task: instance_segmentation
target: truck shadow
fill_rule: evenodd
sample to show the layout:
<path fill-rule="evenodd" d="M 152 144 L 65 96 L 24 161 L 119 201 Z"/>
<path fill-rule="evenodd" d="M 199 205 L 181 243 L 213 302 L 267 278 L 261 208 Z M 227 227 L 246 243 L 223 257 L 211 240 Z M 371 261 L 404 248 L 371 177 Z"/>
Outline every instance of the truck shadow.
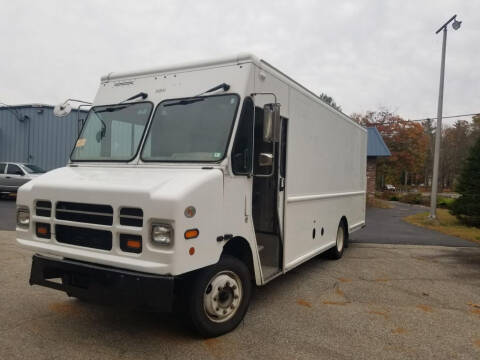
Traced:
<path fill-rule="evenodd" d="M 65 300 L 50 303 L 48 307 L 49 313 L 55 313 L 55 326 L 60 329 L 64 326 L 69 329 L 70 336 L 84 336 L 85 328 L 92 329 L 89 336 L 94 336 L 98 330 L 99 336 L 110 337 L 115 333 L 115 337 L 119 337 L 128 343 L 132 342 L 133 347 L 139 340 L 143 342 L 147 339 L 157 342 L 159 338 L 179 341 L 204 340 L 195 331 L 189 321 L 187 313 L 178 311 L 174 313 L 159 313 L 151 312 L 141 309 L 135 309 L 87 302 L 73 298 L 65 298 Z M 326 259 L 326 256 L 320 256 L 309 261 L 268 284 L 262 287 L 255 288 L 252 295 L 249 311 L 262 312 L 264 307 L 269 307 L 269 299 L 288 294 L 295 293 L 299 278 L 302 278 L 303 283 L 312 279 L 314 274 L 318 274 L 324 267 L 334 263 Z M 68 338 L 63 340 L 69 342 Z"/>

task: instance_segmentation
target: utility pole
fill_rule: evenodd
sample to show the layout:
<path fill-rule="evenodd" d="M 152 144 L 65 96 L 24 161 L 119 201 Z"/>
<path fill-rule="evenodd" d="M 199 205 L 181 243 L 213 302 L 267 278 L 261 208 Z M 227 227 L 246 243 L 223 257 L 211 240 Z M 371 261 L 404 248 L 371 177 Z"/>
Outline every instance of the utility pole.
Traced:
<path fill-rule="evenodd" d="M 436 219 L 436 211 L 438 188 L 439 164 L 442 129 L 443 102 L 444 86 L 445 59 L 446 53 L 447 29 L 448 25 L 453 21 L 452 28 L 457 31 L 460 28 L 461 22 L 456 20 L 456 15 L 454 15 L 436 31 L 436 34 L 443 30 L 443 36 L 442 51 L 440 75 L 439 95 L 438 99 L 437 118 L 437 124 L 435 134 L 435 143 L 433 165 L 433 171 L 431 195 L 431 208 L 429 217 L 432 219 Z"/>

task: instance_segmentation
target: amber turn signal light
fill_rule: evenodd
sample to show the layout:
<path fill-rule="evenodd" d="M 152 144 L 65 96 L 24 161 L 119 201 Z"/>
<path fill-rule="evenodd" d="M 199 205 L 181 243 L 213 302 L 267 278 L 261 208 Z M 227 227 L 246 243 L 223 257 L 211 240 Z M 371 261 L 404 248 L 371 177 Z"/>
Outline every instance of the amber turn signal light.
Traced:
<path fill-rule="evenodd" d="M 199 235 L 199 230 L 197 229 L 190 229 L 186 231 L 184 235 L 185 239 L 193 239 L 198 237 Z"/>
<path fill-rule="evenodd" d="M 142 240 L 141 236 L 135 235 L 124 234 L 120 234 L 120 247 L 122 251 L 126 252 L 137 253 L 141 253 L 142 249 Z"/>
<path fill-rule="evenodd" d="M 42 238 L 49 239 L 51 235 L 50 232 L 50 224 L 42 223 L 37 223 L 36 226 L 36 233 L 37 237 Z"/>

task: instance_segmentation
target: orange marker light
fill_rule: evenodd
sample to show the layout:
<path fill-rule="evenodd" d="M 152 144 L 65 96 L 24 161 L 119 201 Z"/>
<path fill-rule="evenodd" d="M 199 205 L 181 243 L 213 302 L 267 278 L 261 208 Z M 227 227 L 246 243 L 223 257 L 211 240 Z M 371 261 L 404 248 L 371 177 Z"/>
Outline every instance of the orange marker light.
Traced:
<path fill-rule="evenodd" d="M 190 247 L 189 251 L 189 255 L 192 255 L 190 256 L 194 255 L 195 251 L 195 248 L 194 247 Z"/>
<path fill-rule="evenodd" d="M 37 229 L 37 233 L 42 235 L 46 235 L 48 234 L 48 230 L 46 226 L 38 226 Z"/>
<path fill-rule="evenodd" d="M 184 232 L 186 233 L 184 235 L 185 239 L 192 239 L 197 238 L 199 234 L 199 230 L 197 229 L 190 229 Z"/>
<path fill-rule="evenodd" d="M 37 223 L 36 226 L 36 233 L 37 237 L 47 239 L 51 238 L 50 237 L 50 224 L 41 223 Z"/>
<path fill-rule="evenodd" d="M 127 244 L 126 242 L 127 247 L 135 249 L 140 249 L 141 247 L 141 242 L 137 240 L 127 240 Z"/>

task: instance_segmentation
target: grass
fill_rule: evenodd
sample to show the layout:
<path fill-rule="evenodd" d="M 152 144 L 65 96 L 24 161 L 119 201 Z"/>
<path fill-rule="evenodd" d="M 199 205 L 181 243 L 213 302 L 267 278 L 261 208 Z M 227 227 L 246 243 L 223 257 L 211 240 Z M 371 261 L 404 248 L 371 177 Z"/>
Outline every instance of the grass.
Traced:
<path fill-rule="evenodd" d="M 473 227 L 469 227 L 461 223 L 455 216 L 451 215 L 447 209 L 441 209 L 437 208 L 437 220 L 432 220 L 428 218 L 429 213 L 428 212 L 411 215 L 404 218 L 406 222 L 450 235 L 474 242 L 480 243 L 480 228 Z"/>

